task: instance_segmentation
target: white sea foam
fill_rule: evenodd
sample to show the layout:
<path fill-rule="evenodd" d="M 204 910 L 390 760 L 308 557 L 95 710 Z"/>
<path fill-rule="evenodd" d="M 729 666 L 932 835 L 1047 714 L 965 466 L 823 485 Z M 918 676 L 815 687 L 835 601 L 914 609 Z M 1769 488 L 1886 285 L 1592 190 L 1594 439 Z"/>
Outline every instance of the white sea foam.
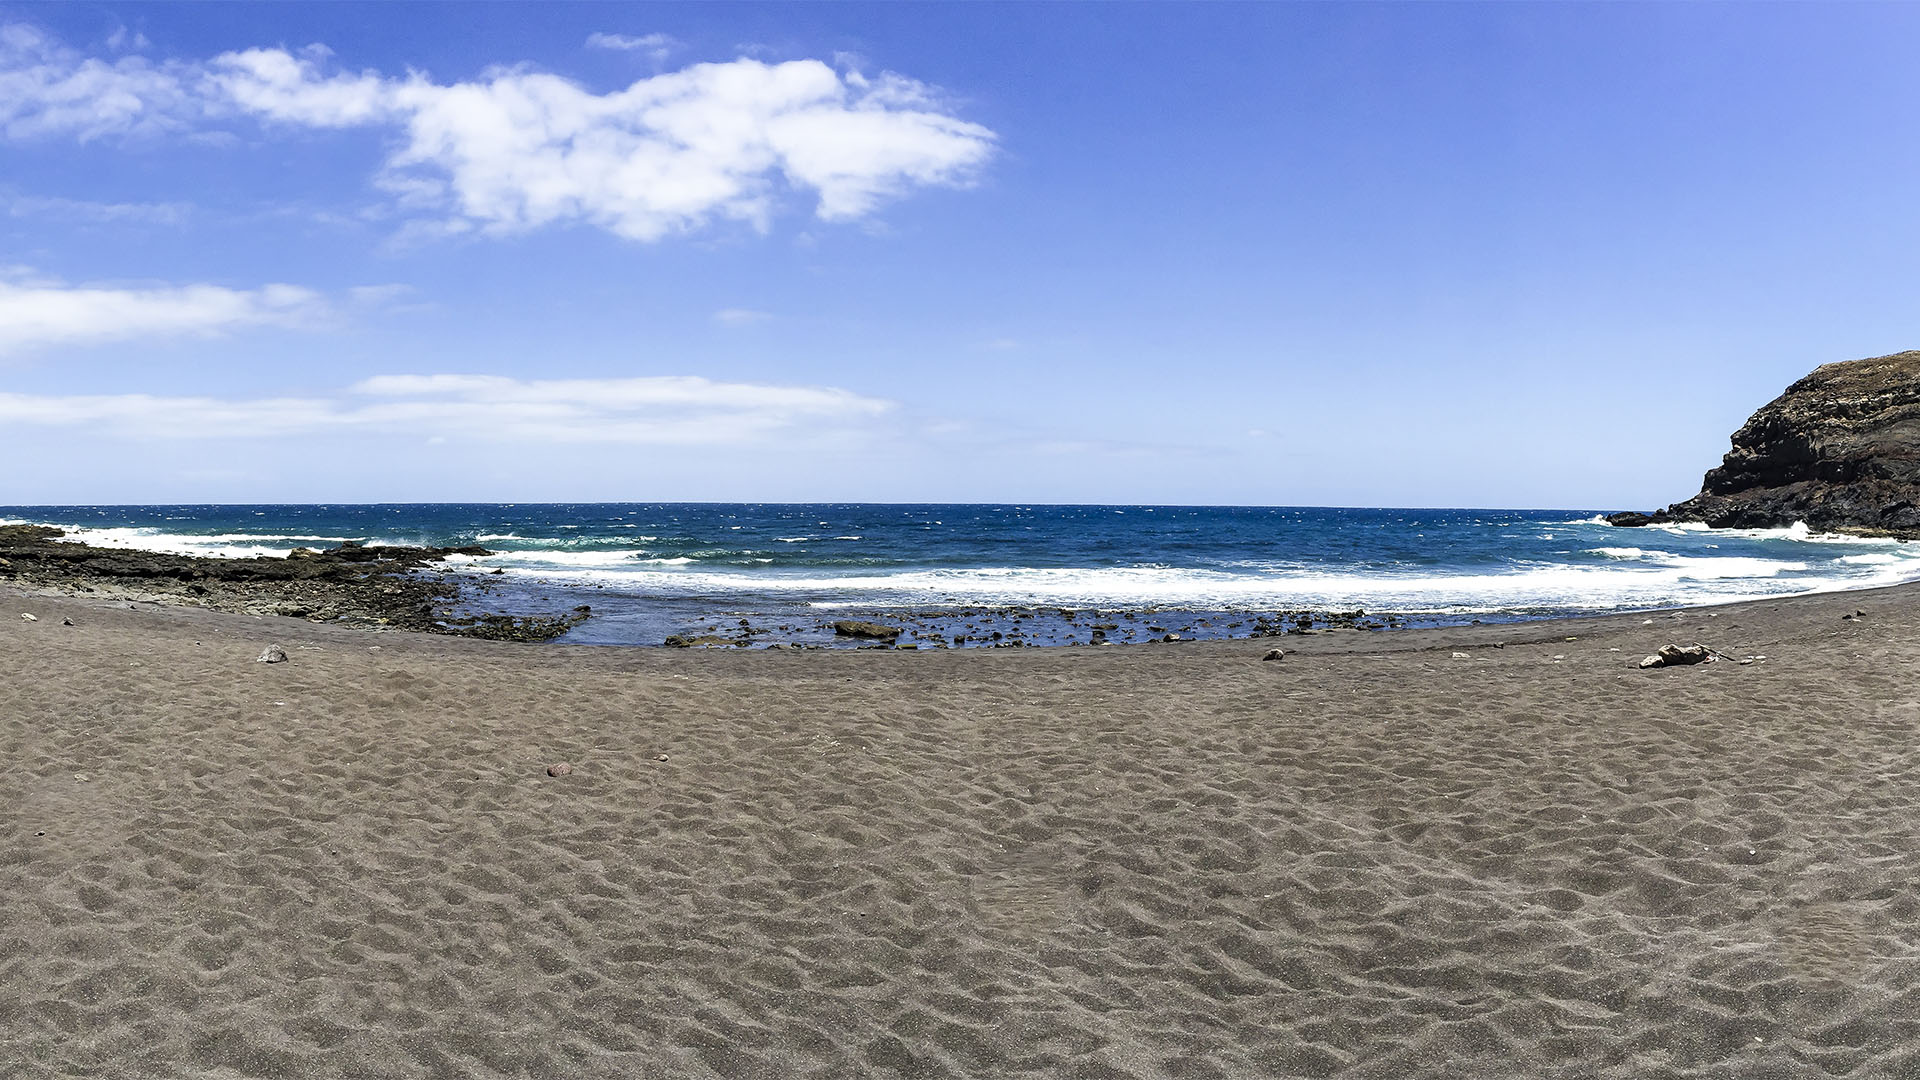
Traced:
<path fill-rule="evenodd" d="M 534 551 L 511 551 L 485 557 L 473 557 L 478 561 L 493 567 L 534 571 L 622 567 L 658 560 L 647 559 L 648 552 L 643 549 L 625 548 L 617 549 L 574 551 L 545 549 Z"/>
<path fill-rule="evenodd" d="M 1802 520 L 1785 527 L 1760 529 L 1714 529 L 1701 522 L 1676 522 L 1643 526 L 1646 530 L 1666 532 L 1677 535 L 1693 535 L 1708 534 L 1752 540 L 1783 540 L 1809 543 L 1855 545 L 1900 545 L 1906 542 L 1895 538 L 1857 535 L 1831 532 L 1815 532 Z"/>
<path fill-rule="evenodd" d="M 1501 574 L 1347 574 L 1305 571 L 1242 573 L 1149 566 L 1113 568 L 1047 568 L 992 567 L 836 576 L 817 573 L 770 574 L 763 571 L 731 571 L 662 560 L 629 563 L 618 571 L 583 568 L 558 571 L 522 571 L 558 582 L 601 583 L 642 594 L 782 594 L 827 607 L 941 603 L 1252 608 L 1364 607 L 1370 610 L 1464 614 L 1712 604 L 1764 596 L 1796 594 L 1884 584 L 1920 578 L 1920 558 L 1833 574 L 1810 572 L 1810 563 L 1738 557 L 1723 558 L 1670 556 L 1653 565 L 1539 565 Z"/>
<path fill-rule="evenodd" d="M 84 543 L 95 547 L 151 551 L 159 553 L 224 558 L 259 557 L 283 557 L 295 548 L 355 540 L 360 538 L 291 534 L 238 533 L 205 534 L 171 533 L 148 527 L 96 527 L 60 525 L 66 534 L 59 538 L 63 542 Z"/>

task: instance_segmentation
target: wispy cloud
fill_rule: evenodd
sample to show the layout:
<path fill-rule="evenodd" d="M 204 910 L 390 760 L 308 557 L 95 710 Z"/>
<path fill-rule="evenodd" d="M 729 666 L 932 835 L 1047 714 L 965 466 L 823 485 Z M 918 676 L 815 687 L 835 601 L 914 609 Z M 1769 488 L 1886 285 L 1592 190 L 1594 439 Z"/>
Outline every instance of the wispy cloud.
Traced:
<path fill-rule="evenodd" d="M 111 61 L 82 56 L 27 25 L 0 25 L 0 132 L 15 139 L 55 134 L 72 135 L 83 142 L 109 135 L 150 135 L 183 130 L 204 110 L 191 68 L 181 64 L 157 64 L 139 56 L 124 56 Z"/>
<path fill-rule="evenodd" d="M 817 218 L 852 221 L 917 187 L 968 184 L 994 151 L 995 134 L 958 116 L 930 87 L 899 74 L 865 75 L 810 59 L 773 63 L 748 58 L 696 64 L 599 95 L 563 77 L 519 67 L 494 69 L 476 80 L 442 84 L 417 71 L 402 77 L 337 69 L 325 47 L 247 49 L 200 62 L 89 58 L 23 25 L 0 26 L 0 132 L 10 139 L 205 136 L 248 118 L 275 127 L 384 129 L 399 136 L 376 182 L 410 213 L 427 216 L 439 231 L 505 234 L 554 225 L 587 224 L 642 242 L 729 221 L 767 229 L 786 191 L 812 193 Z"/>
<path fill-rule="evenodd" d="M 326 396 L 230 399 L 200 396 L 0 394 L 0 424 L 95 427 L 129 437 L 183 439 L 287 437 L 338 431 L 380 431 L 432 438 L 466 438 L 497 442 L 745 446 L 798 436 L 809 438 L 857 433 L 894 408 L 894 403 L 835 388 L 722 382 L 691 375 L 605 379 L 521 380 L 498 376 L 445 374 L 378 376 Z"/>
<path fill-rule="evenodd" d="M 41 196 L 19 196 L 5 201 L 8 214 L 16 218 L 36 218 L 93 223 L 177 225 L 184 223 L 192 210 L 188 204 L 172 202 L 150 203 L 116 203 Z"/>
<path fill-rule="evenodd" d="M 716 311 L 713 316 L 714 321 L 726 325 L 740 326 L 764 322 L 773 318 L 770 312 L 741 308 L 727 308 Z"/>
<path fill-rule="evenodd" d="M 141 338 L 211 335 L 241 327 L 262 325 L 299 326 L 323 322 L 331 309 L 319 292 L 292 285 L 272 284 L 248 291 L 207 284 L 151 287 L 80 287 L 54 281 L 15 277 L 12 281 L 0 280 L 0 355 L 42 346 L 103 343 Z"/>
<path fill-rule="evenodd" d="M 678 40 L 664 33 L 654 33 L 638 36 L 597 32 L 589 35 L 585 42 L 588 47 L 611 50 L 644 53 L 657 63 L 662 62 L 682 45 Z"/>

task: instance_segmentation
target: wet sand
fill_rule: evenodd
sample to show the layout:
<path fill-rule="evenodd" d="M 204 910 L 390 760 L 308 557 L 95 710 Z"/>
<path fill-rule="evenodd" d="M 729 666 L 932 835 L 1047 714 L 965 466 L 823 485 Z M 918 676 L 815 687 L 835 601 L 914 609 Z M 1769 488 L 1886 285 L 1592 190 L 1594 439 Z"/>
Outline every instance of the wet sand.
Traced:
<path fill-rule="evenodd" d="M 1740 1077 L 1920 1077 L 1920 586 L 1645 616 L 1272 640 L 995 651 L 714 652 L 521 645 L 331 628 L 299 620 L 0 593 L 0 1076 L 223 1077 Z M 1631 664 L 1662 644 L 1697 640 L 1752 662 L 1639 672 Z M 270 642 L 286 647 L 286 664 L 254 662 Z"/>

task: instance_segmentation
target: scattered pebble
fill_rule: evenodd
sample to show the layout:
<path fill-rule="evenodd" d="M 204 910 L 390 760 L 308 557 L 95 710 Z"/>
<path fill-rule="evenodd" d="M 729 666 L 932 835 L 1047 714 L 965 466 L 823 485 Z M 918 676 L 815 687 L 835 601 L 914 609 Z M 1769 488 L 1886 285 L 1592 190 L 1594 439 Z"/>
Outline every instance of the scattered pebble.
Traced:
<path fill-rule="evenodd" d="M 1460 660 L 1466 660 L 1471 659 L 1470 654 L 1463 652 L 1456 651 L 1451 654 L 1453 659 Z"/>
<path fill-rule="evenodd" d="M 87 782 L 90 778 L 88 774 L 82 773 L 74 773 L 74 779 L 79 782 Z"/>
<path fill-rule="evenodd" d="M 663 753 L 656 756 L 656 760 L 660 762 L 665 762 L 669 761 L 669 755 Z"/>
<path fill-rule="evenodd" d="M 551 777 L 564 777 L 572 774 L 574 768 L 568 763 L 562 762 L 549 765 L 546 770 L 547 774 Z"/>
<path fill-rule="evenodd" d="M 261 663 L 279 663 L 284 662 L 288 659 L 287 654 L 283 648 L 277 644 L 268 646 L 255 661 Z"/>
<path fill-rule="evenodd" d="M 22 613 L 20 617 L 22 620 L 30 622 L 37 622 L 38 620 L 36 615 L 29 613 Z"/>
<path fill-rule="evenodd" d="M 70 618 L 62 618 L 62 625 L 68 627 L 72 627 L 76 625 Z"/>
<path fill-rule="evenodd" d="M 1285 655 L 1284 651 L 1278 648 L 1274 648 L 1267 651 L 1262 657 L 1262 661 L 1277 661 L 1283 659 Z"/>

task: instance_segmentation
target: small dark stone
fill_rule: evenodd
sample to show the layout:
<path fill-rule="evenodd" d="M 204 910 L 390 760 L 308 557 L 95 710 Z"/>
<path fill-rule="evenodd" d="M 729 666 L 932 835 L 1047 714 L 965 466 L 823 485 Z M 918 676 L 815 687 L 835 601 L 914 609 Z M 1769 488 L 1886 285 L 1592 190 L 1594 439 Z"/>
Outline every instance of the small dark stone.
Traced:
<path fill-rule="evenodd" d="M 835 635 L 863 639 L 892 641 L 898 638 L 904 632 L 903 628 L 889 626 L 873 622 L 854 620 L 843 620 L 832 623 Z"/>
<path fill-rule="evenodd" d="M 1275 661 L 1282 660 L 1285 655 L 1283 650 L 1276 648 L 1267 651 L 1262 657 L 1262 661 Z"/>

